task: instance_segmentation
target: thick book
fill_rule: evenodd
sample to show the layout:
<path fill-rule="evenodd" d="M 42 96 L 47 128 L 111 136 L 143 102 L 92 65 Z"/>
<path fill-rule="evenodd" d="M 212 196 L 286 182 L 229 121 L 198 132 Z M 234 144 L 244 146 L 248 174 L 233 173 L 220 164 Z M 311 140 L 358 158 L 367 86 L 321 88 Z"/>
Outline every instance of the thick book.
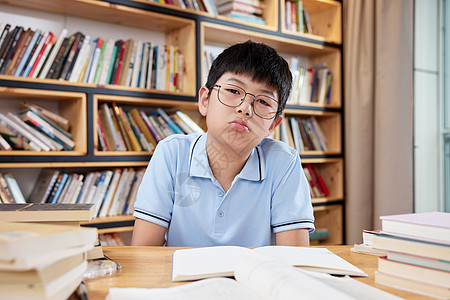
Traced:
<path fill-rule="evenodd" d="M 444 299 L 450 299 L 450 288 L 446 288 L 437 286 L 432 284 L 428 284 L 415 280 L 411 280 L 396 276 L 379 272 L 375 272 L 375 283 L 382 284 L 387 286 L 421 294 L 427 296 L 429 296 Z"/>
<path fill-rule="evenodd" d="M 97 228 L 84 228 L 71 226 L 55 225 L 32 223 L 21 223 L 11 222 L 9 223 L 1 222 L 0 227 L 0 257 L 4 260 L 12 260 L 30 255 L 30 251 L 35 255 L 41 253 L 50 252 L 57 249 L 86 245 L 95 245 L 97 238 Z"/>
<path fill-rule="evenodd" d="M 382 230 L 387 233 L 398 234 L 413 237 L 432 239 L 439 241 L 450 242 L 450 213 L 442 212 L 426 212 L 424 213 L 400 214 L 380 217 L 382 224 Z"/>
<path fill-rule="evenodd" d="M 55 203 L 57 204 L 47 203 L 24 203 L 20 204 L 8 204 L 0 205 L 0 220 L 7 222 L 73 222 L 90 221 L 94 215 L 95 209 L 93 204 L 63 204 Z"/>
<path fill-rule="evenodd" d="M 4 285 L 0 285 L 0 298 L 5 299 L 68 299 L 80 284 L 83 279 L 83 275 L 87 268 L 87 262 L 83 261 L 79 265 L 45 284 L 26 284 Z"/>
<path fill-rule="evenodd" d="M 343 277 L 335 277 L 328 274 L 307 271 L 284 264 L 255 253 L 251 253 L 235 264 L 234 279 L 228 278 L 210 278 L 178 286 L 167 288 L 148 289 L 142 288 L 111 288 L 106 299 L 110 300 L 129 299 L 181 299 L 190 300 L 231 299 L 259 300 L 266 299 L 276 300 L 293 299 L 361 299 L 361 295 L 370 295 L 372 299 L 398 300 L 400 298 L 363 283 L 347 276 Z"/>
<path fill-rule="evenodd" d="M 405 279 L 414 280 L 428 284 L 431 284 L 447 288 L 450 288 L 450 272 L 418 266 L 389 260 L 384 257 L 378 257 L 378 271 L 387 274 L 400 277 Z"/>
<path fill-rule="evenodd" d="M 0 279 L 1 285 L 8 285 L 37 284 L 35 285 L 45 284 L 64 274 L 77 266 L 86 260 L 85 253 L 80 253 L 58 260 L 52 261 L 51 263 L 40 265 L 32 269 L 26 270 L 2 270 L 0 264 Z"/>
<path fill-rule="evenodd" d="M 305 270 L 315 271 L 337 275 L 368 276 L 366 273 L 335 254 L 327 249 L 323 248 L 294 247 L 284 246 L 268 246 L 251 249 L 243 247 L 233 246 L 218 246 L 214 247 L 210 247 L 176 250 L 173 255 L 172 276 L 172 281 L 181 281 L 201 279 L 210 277 L 225 276 L 233 276 L 234 268 L 237 262 L 245 256 L 252 252 L 269 257 L 285 264 L 299 267 Z"/>
<path fill-rule="evenodd" d="M 379 249 L 387 251 L 400 252 L 409 254 L 414 255 L 418 255 L 438 259 L 449 260 L 450 256 L 450 243 L 440 243 L 428 241 L 406 238 L 398 236 L 389 235 L 383 234 L 376 234 L 373 238 L 373 246 L 375 249 Z"/>

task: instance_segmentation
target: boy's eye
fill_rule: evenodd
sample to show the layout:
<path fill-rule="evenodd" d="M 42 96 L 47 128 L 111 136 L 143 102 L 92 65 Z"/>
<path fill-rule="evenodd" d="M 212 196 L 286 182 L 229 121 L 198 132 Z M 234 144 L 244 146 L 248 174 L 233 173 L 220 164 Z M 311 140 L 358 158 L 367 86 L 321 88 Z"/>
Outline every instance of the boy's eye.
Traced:
<path fill-rule="evenodd" d="M 229 88 L 228 88 L 225 90 L 231 94 L 238 95 L 242 94 L 241 93 L 239 90 L 230 88 Z"/>
<path fill-rule="evenodd" d="M 261 98 L 257 98 L 256 101 L 261 104 L 265 106 L 271 106 L 266 100 Z"/>

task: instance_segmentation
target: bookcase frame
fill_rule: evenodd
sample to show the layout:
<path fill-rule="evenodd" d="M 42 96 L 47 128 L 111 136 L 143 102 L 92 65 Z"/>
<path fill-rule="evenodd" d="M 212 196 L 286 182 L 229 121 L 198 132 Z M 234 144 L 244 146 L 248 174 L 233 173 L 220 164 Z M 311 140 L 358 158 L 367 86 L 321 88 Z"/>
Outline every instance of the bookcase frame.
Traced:
<path fill-rule="evenodd" d="M 98 103 L 111 102 L 130 107 L 134 106 L 151 109 L 157 107 L 182 109 L 188 111 L 191 117 L 198 117 L 196 97 L 201 86 L 204 46 L 212 44 L 228 45 L 250 39 L 270 45 L 285 57 L 297 55 L 307 58 L 309 67 L 325 61 L 333 74 L 333 82 L 330 104 L 307 103 L 299 105 L 288 105 L 284 116 L 315 116 L 322 119 L 325 131 L 332 130 L 332 151 L 327 152 L 313 151 L 300 153 L 303 163 L 316 163 L 330 190 L 329 197 L 313 199 L 317 227 L 328 227 L 331 233 L 325 244 L 341 244 L 344 240 L 344 154 L 342 144 L 343 137 L 342 54 L 342 2 L 333 0 L 303 0 L 304 6 L 308 10 L 315 34 L 295 33 L 284 28 L 284 1 L 266 0 L 265 26 L 174 6 L 141 0 L 26 0 L 20 1 L 0 0 L 1 4 L 83 18 L 153 31 L 164 34 L 166 43 L 178 46 L 184 55 L 185 71 L 183 78 L 183 89 L 179 93 L 114 85 L 98 85 L 46 79 L 34 79 L 0 75 L 0 101 L 13 101 L 26 98 L 32 101 L 56 101 L 61 114 L 70 116 L 77 145 L 75 150 L 42 154 L 28 151 L 0 152 L 0 172 L 5 169 L 50 168 L 85 168 L 89 171 L 104 168 L 129 167 L 145 167 L 152 155 L 148 152 L 140 153 L 130 151 L 118 153 L 97 151 L 96 122 Z M 102 233 L 132 230 L 134 220 L 133 216 L 120 216 L 94 220 L 86 225 L 101 228 Z"/>

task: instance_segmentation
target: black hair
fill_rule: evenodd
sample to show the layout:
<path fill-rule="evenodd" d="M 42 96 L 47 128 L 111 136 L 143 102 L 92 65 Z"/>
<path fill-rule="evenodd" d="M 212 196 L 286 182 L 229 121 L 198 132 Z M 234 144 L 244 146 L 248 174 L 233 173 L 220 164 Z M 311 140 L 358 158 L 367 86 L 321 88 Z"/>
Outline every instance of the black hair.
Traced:
<path fill-rule="evenodd" d="M 205 86 L 211 91 L 219 78 L 225 73 L 230 72 L 239 75 L 248 75 L 252 77 L 252 80 L 266 84 L 270 87 L 276 89 L 279 96 L 279 111 L 276 116 L 280 115 L 285 106 L 291 90 L 292 84 L 292 75 L 289 69 L 289 66 L 285 59 L 280 56 L 272 47 L 262 43 L 257 43 L 249 40 L 245 42 L 233 45 L 225 49 L 213 62 L 209 72 L 207 81 Z"/>

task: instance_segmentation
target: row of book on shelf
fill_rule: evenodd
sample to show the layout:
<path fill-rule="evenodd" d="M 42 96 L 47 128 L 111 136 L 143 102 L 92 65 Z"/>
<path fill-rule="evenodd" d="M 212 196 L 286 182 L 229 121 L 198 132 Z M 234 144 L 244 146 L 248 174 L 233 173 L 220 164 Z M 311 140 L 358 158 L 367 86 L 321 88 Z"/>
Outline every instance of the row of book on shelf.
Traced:
<path fill-rule="evenodd" d="M 450 213 L 442 212 L 426 212 L 420 213 L 381 216 L 381 230 L 363 232 L 363 244 L 356 245 L 352 251 L 380 256 L 378 260 L 378 269 L 375 273 L 375 282 L 425 295 L 443 299 L 450 299 Z"/>
<path fill-rule="evenodd" d="M 72 135 L 69 130 L 70 126 L 69 121 L 59 115 L 34 104 L 23 101 L 22 105 L 25 109 L 16 114 L 11 112 L 4 114 L 0 113 L 0 150 L 24 150 L 47 151 L 74 150 L 75 144 Z"/>
<path fill-rule="evenodd" d="M 290 146 L 298 151 L 328 151 L 327 141 L 326 137 L 319 124 L 316 118 L 312 116 L 313 117 L 288 117 L 283 119 L 279 127 L 274 130 L 274 138 L 278 139 L 290 145 Z"/>
<path fill-rule="evenodd" d="M 313 34 L 313 31 L 310 20 L 309 15 L 306 9 L 304 8 L 302 0 L 297 0 L 295 1 L 285 1 L 285 27 L 287 30 L 302 33 L 306 33 Z"/>
<path fill-rule="evenodd" d="M 314 65 L 312 67 L 302 66 L 300 56 L 293 56 L 290 61 L 290 69 L 292 74 L 293 80 L 292 92 L 286 104 L 298 105 L 310 103 L 330 104 L 331 100 L 330 96 L 331 92 L 333 75 L 326 63 Z"/>
<path fill-rule="evenodd" d="M 98 109 L 97 129 L 99 144 L 99 150 L 104 151 L 151 151 L 155 148 L 157 143 L 168 136 L 175 134 L 204 133 L 204 130 L 200 127 L 185 113 L 178 111 L 168 114 L 161 108 L 158 108 L 153 112 L 149 114 L 138 108 L 133 108 L 127 111 L 115 103 L 102 103 Z"/>
<path fill-rule="evenodd" d="M 132 38 L 125 40 L 98 37 L 94 38 L 80 32 L 69 35 L 67 30 L 63 29 L 58 36 L 49 31 L 39 29 L 35 30 L 21 26 L 14 27 L 10 24 L 0 24 L 0 74 L 43 79 L 57 79 L 77 83 L 92 83 L 104 85 L 111 84 L 169 91 L 182 91 L 184 57 L 179 48 L 172 45 L 160 45 L 148 41 L 136 40 Z"/>
<path fill-rule="evenodd" d="M 93 217 L 101 217 L 132 214 L 134 210 L 134 204 L 139 186 L 142 180 L 145 170 L 144 168 L 117 168 L 112 170 L 99 171 L 89 172 L 85 174 L 73 172 L 71 173 L 63 172 L 59 170 L 43 169 L 33 188 L 33 191 L 27 201 L 31 203 L 82 203 L 87 204 L 91 203 L 95 205 Z"/>
<path fill-rule="evenodd" d="M 265 6 L 264 1 L 260 0 L 153 0 L 154 2 L 172 5 L 182 8 L 193 9 L 193 10 L 206 12 L 210 14 L 226 16 L 236 19 L 257 24 L 267 24 L 263 17 Z"/>

